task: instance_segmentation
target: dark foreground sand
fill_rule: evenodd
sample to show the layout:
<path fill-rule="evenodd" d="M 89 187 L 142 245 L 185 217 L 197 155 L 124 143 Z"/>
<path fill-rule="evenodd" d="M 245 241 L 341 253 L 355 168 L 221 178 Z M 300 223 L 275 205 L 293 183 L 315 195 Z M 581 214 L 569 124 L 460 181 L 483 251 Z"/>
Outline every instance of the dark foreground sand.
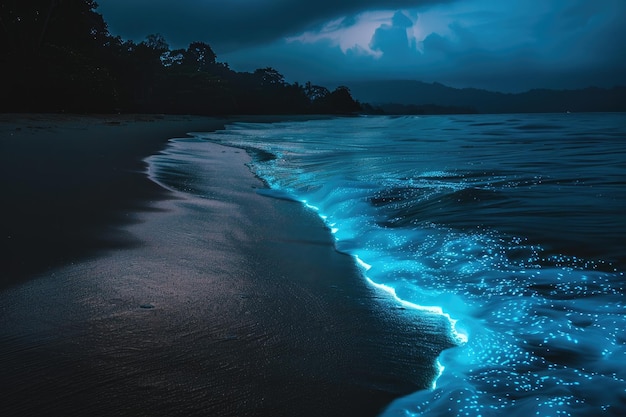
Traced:
<path fill-rule="evenodd" d="M 148 179 L 141 159 L 163 148 L 168 137 L 181 137 L 186 132 L 220 128 L 222 120 L 185 117 L 100 118 L 18 117 L 5 115 L 0 119 L 4 200 L 2 227 L 4 243 L 0 299 L 0 415 L 221 416 L 376 416 L 392 399 L 426 386 L 433 375 L 438 329 L 406 310 L 401 310 L 364 283 L 351 259 L 334 251 L 330 235 L 318 218 L 297 203 L 267 198 L 254 191 L 263 185 L 243 164 L 250 159 L 244 151 L 213 145 L 206 174 L 215 186 L 208 200 L 166 191 Z"/>

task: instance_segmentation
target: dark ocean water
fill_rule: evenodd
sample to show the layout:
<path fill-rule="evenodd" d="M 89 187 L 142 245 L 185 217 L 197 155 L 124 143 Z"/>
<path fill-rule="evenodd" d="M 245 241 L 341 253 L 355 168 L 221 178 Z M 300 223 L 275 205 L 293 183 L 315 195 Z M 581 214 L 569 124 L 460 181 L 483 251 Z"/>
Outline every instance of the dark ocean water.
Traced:
<path fill-rule="evenodd" d="M 624 294 L 626 263 L 626 114 L 542 114 L 404 117 L 365 117 L 273 124 L 235 124 L 220 132 L 195 134 L 198 138 L 247 149 L 255 156 L 250 168 L 269 185 L 268 196 L 301 201 L 322 217 L 335 237 L 337 250 L 350 254 L 363 267 L 363 277 L 402 306 L 448 318 L 449 326 L 441 329 L 455 339 L 458 345 L 439 356 L 440 377 L 433 381 L 433 388 L 397 400 L 385 413 L 390 416 L 437 415 L 581 416 L 592 415 L 626 415 L 626 299 Z"/>

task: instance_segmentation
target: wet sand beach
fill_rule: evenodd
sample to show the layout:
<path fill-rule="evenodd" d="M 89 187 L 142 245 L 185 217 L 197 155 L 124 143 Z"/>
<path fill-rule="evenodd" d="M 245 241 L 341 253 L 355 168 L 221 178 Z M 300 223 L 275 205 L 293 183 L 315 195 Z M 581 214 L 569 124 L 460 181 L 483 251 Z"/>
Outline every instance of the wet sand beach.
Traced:
<path fill-rule="evenodd" d="M 149 116 L 101 118 L 2 115 L 1 127 L 3 180 L 7 198 L 3 216 L 3 288 L 0 292 L 0 414 L 4 416 L 30 415 L 175 416 L 376 416 L 395 398 L 428 386 L 432 380 L 440 330 L 410 311 L 404 310 L 365 283 L 351 258 L 334 250 L 331 235 L 317 216 L 298 203 L 268 198 L 256 192 L 265 185 L 244 166 L 251 158 L 242 150 L 210 144 L 203 176 L 210 185 L 210 199 L 165 189 L 149 179 L 143 159 L 164 149 L 167 138 L 184 137 L 185 132 L 218 129 L 228 120 L 187 117 L 160 117 Z"/>
<path fill-rule="evenodd" d="M 162 149 L 169 138 L 185 135 L 188 131 L 204 129 L 211 130 L 223 127 L 224 120 L 204 117 L 148 115 L 104 115 L 98 116 L 2 114 L 0 118 L 0 166 L 3 192 L 2 241 L 3 245 L 2 258 L 3 271 L 0 288 L 12 285 L 36 273 L 94 254 L 100 250 L 124 245 L 131 246 L 137 242 L 119 227 L 135 221 L 133 213 L 139 210 L 150 210 L 150 203 L 164 196 L 164 191 L 145 176 L 145 157 Z"/>

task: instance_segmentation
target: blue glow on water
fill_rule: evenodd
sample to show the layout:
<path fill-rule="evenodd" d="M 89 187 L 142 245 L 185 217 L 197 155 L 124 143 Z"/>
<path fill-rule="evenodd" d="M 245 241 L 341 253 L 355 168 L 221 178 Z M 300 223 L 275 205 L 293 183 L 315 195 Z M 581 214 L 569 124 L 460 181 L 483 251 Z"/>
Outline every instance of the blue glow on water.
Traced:
<path fill-rule="evenodd" d="M 524 416 L 626 415 L 626 302 L 624 298 L 626 259 L 626 115 L 525 115 L 441 117 L 376 117 L 275 124 L 236 124 L 221 132 L 199 135 L 205 139 L 275 155 L 276 159 L 255 158 L 250 168 L 281 196 L 302 202 L 322 218 L 335 238 L 337 250 L 351 255 L 362 269 L 364 278 L 399 306 L 445 319 L 441 331 L 457 345 L 443 352 L 434 366 L 439 371 L 430 388 L 397 400 L 384 414 L 391 416 L 446 415 L 484 416 L 506 414 Z"/>
<path fill-rule="evenodd" d="M 387 293 L 402 306 L 427 313 L 434 314 L 445 317 L 448 321 L 452 332 L 453 338 L 458 344 L 465 344 L 468 340 L 468 335 L 463 331 L 457 329 L 457 324 L 458 320 L 453 319 L 451 316 L 443 311 L 442 307 L 436 306 L 425 306 L 416 304 L 403 299 L 398 296 L 394 288 L 385 284 L 376 283 L 366 276 L 366 280 L 373 286 Z M 360 260 L 359 264 L 367 265 Z"/>

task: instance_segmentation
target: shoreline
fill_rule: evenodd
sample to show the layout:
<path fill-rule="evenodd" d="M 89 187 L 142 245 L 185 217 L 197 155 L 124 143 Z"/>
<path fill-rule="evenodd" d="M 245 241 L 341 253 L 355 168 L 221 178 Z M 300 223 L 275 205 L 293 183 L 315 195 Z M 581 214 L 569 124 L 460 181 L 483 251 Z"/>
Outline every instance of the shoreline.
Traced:
<path fill-rule="evenodd" d="M 136 115 L 96 115 L 2 114 L 0 118 L 0 161 L 3 191 L 7 202 L 2 220 L 2 238 L 5 249 L 2 255 L 3 273 L 0 289 L 24 282 L 34 275 L 95 255 L 101 251 L 119 247 L 130 247 L 139 243 L 122 232 L 124 226 L 135 221 L 134 213 L 150 209 L 150 202 L 165 198 L 167 193 L 145 178 L 143 158 L 164 148 L 171 137 L 184 134 L 186 126 L 197 128 L 203 127 L 220 129 L 224 123 L 218 119 L 182 116 Z"/>
<path fill-rule="evenodd" d="M 140 243 L 122 231 L 125 226 L 136 221 L 136 213 L 152 210 L 151 203 L 168 197 L 168 192 L 148 179 L 145 174 L 145 158 L 165 148 L 171 138 L 186 137 L 188 132 L 220 130 L 227 124 L 239 121 L 272 122 L 287 120 L 300 120 L 299 116 L 236 116 L 219 118 L 202 116 L 134 114 L 112 115 L 4 114 L 0 114 L 0 172 L 5 203 L 0 227 L 4 250 L 0 258 L 4 271 L 0 284 L 0 290 L 27 280 L 32 276 L 97 254 L 118 247 L 131 247 Z"/>
<path fill-rule="evenodd" d="M 266 186 L 244 165 L 251 159 L 245 151 L 203 142 L 202 175 L 210 192 L 205 198 L 164 190 L 148 179 L 140 165 L 126 166 L 123 177 L 136 179 L 133 193 L 150 183 L 156 188 L 115 205 L 126 212 L 122 219 L 103 216 L 89 232 L 110 233 L 115 242 L 132 242 L 100 248 L 67 264 L 47 268 L 34 278 L 0 291 L 0 326 L 5 330 L 0 337 L 0 385 L 8 399 L 0 407 L 3 415 L 89 414 L 94 415 L 228 415 L 376 416 L 395 399 L 430 385 L 438 352 L 432 349 L 432 339 L 440 331 L 411 311 L 400 309 L 365 282 L 351 257 L 336 252 L 330 234 L 319 217 L 299 203 L 269 198 L 255 191 Z M 166 129 L 130 121 L 149 145 L 163 156 L 176 150 L 176 143 L 148 137 Z M 95 140 L 116 130 L 120 136 L 110 154 L 124 150 L 119 124 L 105 126 Z M 192 121 L 181 120 L 174 128 L 200 131 Z M 211 119 L 197 121 L 199 125 L 224 121 Z M 33 257 L 44 245 L 31 248 Z M 90 185 L 94 177 L 81 179 Z"/>

